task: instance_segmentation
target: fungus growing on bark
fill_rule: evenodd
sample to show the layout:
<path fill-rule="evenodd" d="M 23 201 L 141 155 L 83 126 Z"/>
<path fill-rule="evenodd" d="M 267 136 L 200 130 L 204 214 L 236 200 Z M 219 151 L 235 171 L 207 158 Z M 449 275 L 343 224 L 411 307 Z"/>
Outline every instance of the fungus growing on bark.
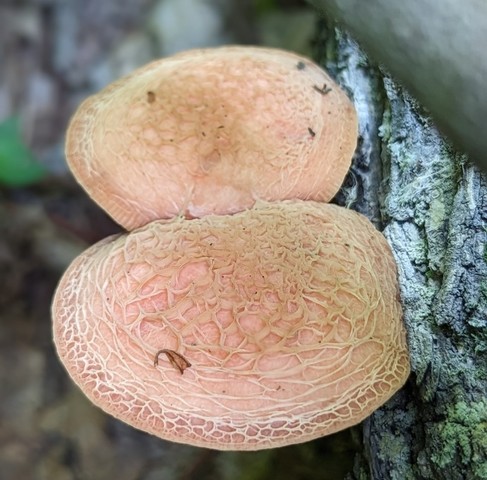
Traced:
<path fill-rule="evenodd" d="M 72 119 L 67 135 L 66 154 L 71 170 L 88 193 L 119 223 L 130 231 L 151 221 L 182 215 L 191 218 L 207 215 L 234 213 L 249 208 L 258 200 L 270 201 L 288 199 L 329 201 L 340 187 L 350 164 L 357 137 L 357 116 L 349 99 L 321 68 L 308 59 L 285 51 L 263 48 L 234 46 L 186 52 L 154 62 L 113 83 L 83 103 Z"/>
<path fill-rule="evenodd" d="M 259 202 L 251 209 L 234 215 L 210 216 L 192 220 L 156 221 L 130 233 L 111 237 L 91 247 L 74 261 L 61 280 L 53 304 L 54 338 L 59 356 L 76 383 L 95 404 L 121 420 L 164 439 L 223 450 L 253 450 L 293 444 L 329 434 L 362 421 L 402 386 L 410 372 L 394 260 L 386 240 L 364 216 L 340 207 L 308 201 L 287 201 L 273 204 Z"/>

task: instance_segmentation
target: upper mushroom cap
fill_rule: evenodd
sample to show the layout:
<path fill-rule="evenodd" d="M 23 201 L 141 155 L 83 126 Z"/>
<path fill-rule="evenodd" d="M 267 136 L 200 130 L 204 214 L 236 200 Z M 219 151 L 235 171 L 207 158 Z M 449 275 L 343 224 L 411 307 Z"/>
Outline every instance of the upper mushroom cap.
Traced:
<path fill-rule="evenodd" d="M 281 446 L 306 441 L 359 423 L 403 385 L 410 369 L 398 292 L 395 263 L 385 238 L 360 214 L 337 206 L 310 202 L 288 201 L 273 204 L 259 203 L 252 209 L 232 216 L 210 216 L 194 220 L 157 221 L 131 233 L 107 239 L 90 248 L 74 261 L 61 280 L 53 304 L 54 338 L 59 356 L 74 380 L 95 404 L 127 423 L 168 440 L 221 449 L 252 450 Z"/>
<path fill-rule="evenodd" d="M 341 185 L 351 162 L 357 139 L 357 123 L 355 111 L 349 99 L 323 70 L 308 59 L 285 51 L 255 47 L 234 46 L 184 52 L 152 63 L 113 83 L 85 101 L 74 115 L 67 133 L 66 154 L 72 172 L 87 191 L 115 220 L 129 230 L 146 224 L 153 220 L 183 215 L 189 218 L 238 212 L 250 207 L 259 199 L 269 201 L 295 198 L 328 201 L 333 197 Z"/>

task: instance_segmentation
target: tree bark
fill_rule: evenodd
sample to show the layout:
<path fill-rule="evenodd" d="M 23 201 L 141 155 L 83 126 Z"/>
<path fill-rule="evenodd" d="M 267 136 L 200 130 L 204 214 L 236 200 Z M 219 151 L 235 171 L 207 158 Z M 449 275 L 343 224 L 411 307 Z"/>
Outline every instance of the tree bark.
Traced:
<path fill-rule="evenodd" d="M 359 142 L 352 168 L 337 202 L 366 214 L 386 236 L 392 248 L 398 265 L 402 299 L 411 357 L 412 373 L 407 385 L 364 423 L 364 453 L 356 458 L 354 473 L 349 478 L 364 479 L 487 479 L 487 180 L 465 156 L 455 151 L 441 135 L 420 105 L 385 73 L 371 64 L 358 46 L 346 35 L 323 23 L 317 45 L 317 58 L 349 92 L 355 103 L 359 117 Z"/>
<path fill-rule="evenodd" d="M 487 172 L 487 138 L 484 127 L 487 116 L 487 98 L 485 94 L 485 83 L 487 76 L 487 57 L 485 50 L 487 43 L 487 4 L 482 0 L 406 0 L 309 0 L 346 27 L 361 43 L 375 60 L 386 65 L 392 75 L 398 78 L 432 114 L 444 131 Z"/>

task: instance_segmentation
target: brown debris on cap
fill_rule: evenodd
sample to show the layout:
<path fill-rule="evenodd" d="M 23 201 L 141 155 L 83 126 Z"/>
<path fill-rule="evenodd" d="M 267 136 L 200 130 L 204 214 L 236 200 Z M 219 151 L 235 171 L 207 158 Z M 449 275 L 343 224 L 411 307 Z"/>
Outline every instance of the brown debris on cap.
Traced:
<path fill-rule="evenodd" d="M 158 219 L 166 219 L 181 215 L 191 218 L 212 214 L 234 213 L 250 207 L 258 200 L 304 199 L 326 201 L 333 197 L 341 185 L 351 162 L 357 139 L 357 123 L 355 111 L 349 99 L 323 70 L 308 59 L 285 51 L 255 47 L 232 46 L 186 52 L 154 62 L 113 83 L 84 102 L 73 117 L 67 134 L 66 155 L 72 172 L 87 191 L 117 222 L 130 230 Z"/>
<path fill-rule="evenodd" d="M 201 219 L 154 222 L 129 234 L 107 239 L 93 246 L 74 261 L 60 282 L 53 304 L 54 338 L 59 356 L 76 383 L 95 404 L 121 420 L 164 439 L 223 450 L 257 450 L 307 441 L 359 423 L 389 398 L 404 384 L 410 370 L 394 260 L 385 239 L 364 216 L 337 206 L 312 202 L 287 201 L 273 204 L 260 202 L 250 210 L 230 216 L 207 216 Z"/>

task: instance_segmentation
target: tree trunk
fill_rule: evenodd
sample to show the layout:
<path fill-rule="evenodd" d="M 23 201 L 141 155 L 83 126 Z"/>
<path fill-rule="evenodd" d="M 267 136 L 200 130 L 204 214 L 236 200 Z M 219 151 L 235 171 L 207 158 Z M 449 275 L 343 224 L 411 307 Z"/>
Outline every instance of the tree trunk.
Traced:
<path fill-rule="evenodd" d="M 463 155 L 454 151 L 437 130 L 420 105 L 385 73 L 370 63 L 363 52 L 348 36 L 323 23 L 317 43 L 316 57 L 350 93 L 358 111 L 360 126 L 359 144 L 352 168 L 337 201 L 367 215 L 386 236 L 393 250 L 398 265 L 405 322 L 408 332 L 412 373 L 407 385 L 364 423 L 363 454 L 357 457 L 352 479 L 487 479 L 487 180 Z"/>

